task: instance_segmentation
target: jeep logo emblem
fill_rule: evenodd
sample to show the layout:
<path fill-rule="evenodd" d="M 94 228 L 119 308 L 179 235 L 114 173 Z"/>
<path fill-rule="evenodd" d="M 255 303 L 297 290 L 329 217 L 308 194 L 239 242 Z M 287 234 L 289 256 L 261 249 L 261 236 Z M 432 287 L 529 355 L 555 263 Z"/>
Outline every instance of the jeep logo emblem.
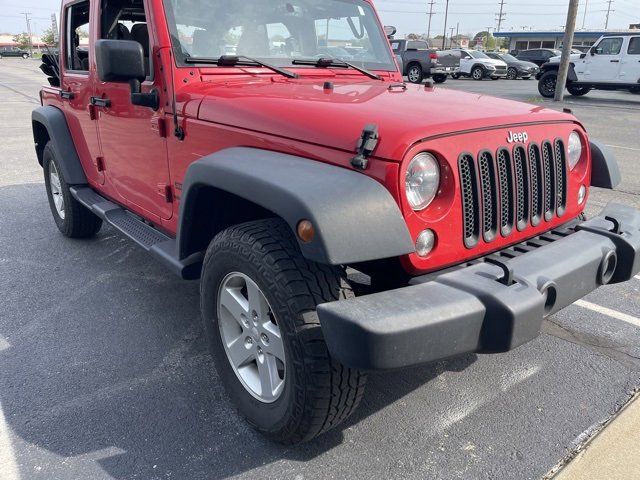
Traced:
<path fill-rule="evenodd" d="M 515 143 L 517 142 L 522 143 L 526 143 L 528 140 L 528 134 L 525 132 L 514 132 L 510 131 L 508 134 L 507 138 L 507 142 L 510 143 Z"/>

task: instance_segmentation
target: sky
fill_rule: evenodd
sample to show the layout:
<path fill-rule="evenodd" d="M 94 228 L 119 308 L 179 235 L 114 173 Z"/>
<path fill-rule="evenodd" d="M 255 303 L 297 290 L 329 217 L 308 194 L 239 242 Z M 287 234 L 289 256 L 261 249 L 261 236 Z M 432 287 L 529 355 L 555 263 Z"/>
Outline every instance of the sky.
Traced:
<path fill-rule="evenodd" d="M 400 37 L 410 33 L 426 33 L 429 7 L 427 3 L 434 1 L 431 31 L 433 36 L 443 33 L 444 25 L 445 0 L 375 0 L 375 4 L 384 24 L 397 26 Z M 505 0 L 504 10 L 506 14 L 501 30 L 523 30 L 560 29 L 566 17 L 568 0 Z M 0 33 L 18 33 L 27 30 L 23 12 L 30 12 L 33 34 L 39 34 L 51 25 L 51 13 L 59 14 L 61 0 L 0 0 Z M 500 9 L 500 0 L 449 0 L 448 27 L 455 27 L 459 24 L 459 34 L 476 33 L 480 31 L 486 31 L 487 27 L 495 28 L 497 14 Z M 640 23 L 640 0 L 611 0 L 611 10 L 608 28 L 617 29 L 626 29 L 630 23 Z M 584 20 L 584 29 L 599 30 L 604 28 L 608 0 L 581 0 L 577 28 L 581 28 Z M 587 6 L 587 13 L 585 18 L 585 2 Z"/>

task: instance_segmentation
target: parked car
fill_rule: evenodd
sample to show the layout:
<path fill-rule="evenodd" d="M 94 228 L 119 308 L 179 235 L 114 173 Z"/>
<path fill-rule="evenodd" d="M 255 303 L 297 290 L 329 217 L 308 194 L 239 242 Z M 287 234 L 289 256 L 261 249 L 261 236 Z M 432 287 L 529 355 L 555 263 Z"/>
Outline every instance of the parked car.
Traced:
<path fill-rule="evenodd" d="M 7 47 L 0 47 L 0 58 L 7 57 L 19 57 L 27 59 L 31 56 L 28 51 L 19 48 L 17 47 L 9 46 Z"/>
<path fill-rule="evenodd" d="M 495 59 L 504 61 L 507 65 L 507 78 L 513 80 L 520 78 L 527 80 L 538 73 L 539 68 L 535 63 L 519 60 L 510 54 L 494 52 L 485 52 L 488 57 Z"/>
<path fill-rule="evenodd" d="M 448 72 L 439 62 L 437 51 L 429 46 L 428 42 L 417 40 L 399 40 L 395 39 L 390 41 L 393 52 L 402 57 L 403 73 L 411 83 L 421 83 L 426 78 L 432 78 L 437 83 L 442 83 L 446 81 Z"/>
<path fill-rule="evenodd" d="M 457 72 L 452 75 L 453 78 L 458 78 L 462 76 L 473 78 L 475 80 L 482 80 L 485 78 L 490 78 L 496 80 L 507 77 L 507 64 L 502 60 L 498 60 L 491 58 L 484 53 L 476 50 L 462 49 L 454 49 L 449 51 L 460 57 L 460 66 Z"/>
<path fill-rule="evenodd" d="M 582 96 L 594 89 L 605 90 L 627 90 L 633 93 L 640 93 L 640 33 L 630 33 L 607 34 L 599 39 L 587 53 L 572 54 L 567 80 L 566 87 L 570 94 L 574 96 Z M 558 70 L 561 57 L 557 56 L 551 59 L 548 63 L 544 64 L 536 77 L 539 81 L 538 88 L 541 95 L 548 98 L 555 97 Z"/>
<path fill-rule="evenodd" d="M 204 338 L 219 374 L 196 372 L 193 377 L 220 380 L 239 414 L 266 437 L 287 444 L 305 442 L 341 424 L 358 408 L 369 371 L 400 369 L 477 352 L 508 352 L 538 337 L 547 318 L 603 285 L 631 280 L 640 270 L 640 210 L 613 203 L 587 221 L 582 218 L 591 186 L 613 189 L 621 181 L 614 157 L 568 112 L 444 88 L 406 88 L 371 0 L 171 0 L 64 0 L 61 11 L 61 70 L 49 56 L 45 74 L 59 77 L 40 91 L 40 102 L 29 122 L 53 222 L 62 235 L 74 239 L 95 237 L 105 222 L 130 239 L 183 280 L 200 280 L 200 307 Z M 347 33 L 359 37 L 369 59 L 356 64 L 323 57 L 316 48 L 320 40 L 342 41 Z M 273 25 L 290 26 L 292 49 L 271 58 L 269 35 L 255 35 Z M 89 23 L 90 63 L 77 55 L 78 44 L 65 36 Z M 145 282 L 142 309 L 149 311 L 148 323 L 164 300 L 151 291 L 159 281 Z M 64 308 L 75 300 L 66 293 L 76 286 L 74 278 L 41 293 L 54 295 Z M 234 421 L 208 421 L 211 412 L 193 412 L 205 419 L 202 429 L 228 428 Z M 57 265 L 80 263 L 76 255 L 59 254 Z M 237 55 L 223 55 L 221 45 L 236 43 Z M 209 369 L 209 361 L 182 365 L 186 369 Z M 108 257 L 101 257 L 92 270 L 108 269 Z M 20 221 L 40 222 L 40 212 L 31 212 Z M 173 411 L 170 406 L 149 405 L 155 412 Z M 51 238 L 57 250 L 72 243 Z M 108 304 L 95 314 L 109 320 Z M 104 373 L 83 365 L 88 377 Z M 118 339 L 97 327 L 92 334 Z M 165 395 L 154 402 L 182 402 Z M 140 329 L 131 326 L 129 342 Z"/>
<path fill-rule="evenodd" d="M 557 49 L 541 48 L 539 49 L 534 49 L 526 50 L 519 52 L 516 57 L 518 60 L 530 62 L 540 66 L 549 61 L 553 57 L 561 55 L 561 51 Z"/>

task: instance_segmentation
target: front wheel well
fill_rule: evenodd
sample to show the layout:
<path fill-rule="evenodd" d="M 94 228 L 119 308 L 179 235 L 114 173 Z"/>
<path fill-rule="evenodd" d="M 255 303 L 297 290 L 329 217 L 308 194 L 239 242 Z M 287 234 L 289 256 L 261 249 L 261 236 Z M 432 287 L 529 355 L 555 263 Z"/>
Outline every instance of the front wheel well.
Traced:
<path fill-rule="evenodd" d="M 274 213 L 255 203 L 221 189 L 212 186 L 204 185 L 196 188 L 196 192 L 191 192 L 189 200 L 185 206 L 185 211 L 180 213 L 183 220 L 180 233 L 183 237 L 181 258 L 185 258 L 195 253 L 206 251 L 210 243 L 217 234 L 229 227 L 251 221 L 279 217 Z"/>
<path fill-rule="evenodd" d="M 43 155 L 44 149 L 47 144 L 51 139 L 48 131 L 46 127 L 41 123 L 37 121 L 32 121 L 32 127 L 35 145 L 37 157 L 38 161 L 41 166 L 43 165 Z"/>

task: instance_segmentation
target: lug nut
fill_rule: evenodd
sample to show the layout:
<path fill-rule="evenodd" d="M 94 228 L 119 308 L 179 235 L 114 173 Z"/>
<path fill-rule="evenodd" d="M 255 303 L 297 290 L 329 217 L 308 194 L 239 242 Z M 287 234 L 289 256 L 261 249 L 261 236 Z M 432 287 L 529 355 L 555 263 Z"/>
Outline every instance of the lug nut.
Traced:
<path fill-rule="evenodd" d="M 261 334 L 261 339 L 264 344 L 267 345 L 269 343 L 269 339 L 267 335 L 264 333 Z"/>

